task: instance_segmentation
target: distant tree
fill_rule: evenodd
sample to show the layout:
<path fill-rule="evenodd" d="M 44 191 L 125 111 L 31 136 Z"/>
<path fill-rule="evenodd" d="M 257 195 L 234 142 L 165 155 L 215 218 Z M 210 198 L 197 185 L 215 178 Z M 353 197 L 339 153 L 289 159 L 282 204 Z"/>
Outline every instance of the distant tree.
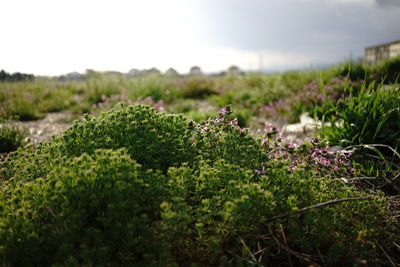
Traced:
<path fill-rule="evenodd" d="M 0 81 L 4 81 L 8 80 L 9 76 L 9 74 L 3 70 L 1 70 L 0 73 Z"/>
<path fill-rule="evenodd" d="M 71 72 L 64 75 L 64 76 L 66 80 L 83 80 L 87 77 L 85 75 L 77 72 Z"/>
<path fill-rule="evenodd" d="M 191 68 L 189 72 L 189 75 L 202 75 L 202 71 L 200 67 L 196 66 L 195 66 L 191 67 Z"/>
<path fill-rule="evenodd" d="M 18 72 L 11 74 L 8 73 L 3 70 L 1 70 L 0 73 L 0 81 L 13 81 L 18 82 L 16 81 L 32 80 L 34 79 L 34 75 L 30 74 L 26 74 Z"/>

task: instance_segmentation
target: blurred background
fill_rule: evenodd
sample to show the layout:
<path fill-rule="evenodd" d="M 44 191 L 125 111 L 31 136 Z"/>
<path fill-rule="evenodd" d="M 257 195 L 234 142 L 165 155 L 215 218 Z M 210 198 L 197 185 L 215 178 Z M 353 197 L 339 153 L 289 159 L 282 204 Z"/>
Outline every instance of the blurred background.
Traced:
<path fill-rule="evenodd" d="M 90 1 L 67 0 L 53 1 L 3 0 L 0 4 L 0 22 L 2 26 L 0 48 L 0 68 L 12 72 L 22 72 L 37 75 L 58 75 L 75 71 L 83 73 L 88 69 L 102 71 L 111 70 L 125 73 L 132 69 L 145 69 L 156 68 L 163 72 L 172 67 L 180 73 L 187 73 L 192 66 L 198 66 L 206 73 L 216 73 L 234 65 L 245 71 L 278 71 L 305 68 L 322 68 L 338 62 L 363 58 L 365 47 L 400 40 L 400 1 L 396 0 L 272 0 L 268 1 L 252 0 L 222 0 L 218 1 L 204 0 L 172 0 L 168 1 L 146 0 L 127 1 L 123 0 L 102 0 Z"/>

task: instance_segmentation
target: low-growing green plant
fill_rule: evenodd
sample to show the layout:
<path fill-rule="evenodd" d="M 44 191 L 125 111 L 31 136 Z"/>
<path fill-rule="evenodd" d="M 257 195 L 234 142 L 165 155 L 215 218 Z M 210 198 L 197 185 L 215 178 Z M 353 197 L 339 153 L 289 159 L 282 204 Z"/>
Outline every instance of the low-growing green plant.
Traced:
<path fill-rule="evenodd" d="M 353 161 L 353 165 L 357 166 L 357 178 L 354 180 L 357 186 L 362 188 L 381 189 L 390 194 L 396 194 L 400 193 L 398 175 L 399 177 L 398 166 L 400 161 L 400 157 L 397 152 L 400 146 L 400 92 L 396 84 L 390 85 L 376 85 L 372 82 L 368 87 L 365 81 L 360 89 L 354 92 L 351 87 L 346 89 L 349 90 L 348 97 L 344 97 L 336 103 L 330 102 L 329 101 L 317 109 L 322 115 L 326 122 L 318 134 L 332 145 L 339 145 L 345 148 L 346 151 L 354 152 Z"/>
<path fill-rule="evenodd" d="M 184 78 L 176 80 L 173 85 L 178 88 L 179 92 L 182 96 L 184 98 L 199 99 L 203 99 L 211 95 L 217 94 L 217 91 L 215 90 L 214 79 L 204 76 L 193 76 L 195 77 Z"/>
<path fill-rule="evenodd" d="M 23 121 L 36 120 L 44 117 L 49 112 L 54 112 L 64 110 L 73 104 L 72 97 L 72 92 L 69 85 L 49 80 L 35 80 L 37 81 L 12 83 L 0 83 L 0 102 L 2 107 L 0 111 L 0 117 L 7 119 L 17 119 Z"/>
<path fill-rule="evenodd" d="M 388 84 L 399 82 L 400 76 L 400 58 L 399 56 L 387 60 L 381 63 L 374 66 L 371 66 L 371 73 L 372 79 L 373 79 L 377 82 L 384 82 Z"/>
<path fill-rule="evenodd" d="M 183 115 L 196 122 L 201 122 L 210 118 L 213 116 L 214 116 L 215 112 L 210 112 L 212 111 L 207 112 L 197 111 L 188 111 L 190 112 L 183 113 Z"/>
<path fill-rule="evenodd" d="M 6 124 L 3 121 L 1 125 L 0 123 L 0 153 L 6 153 L 14 151 L 25 144 L 26 143 L 25 138 L 27 137 L 28 133 L 26 129 L 13 125 Z"/>
<path fill-rule="evenodd" d="M 346 97 L 348 94 L 347 88 L 351 86 L 355 89 L 359 87 L 359 82 L 353 82 L 347 78 L 334 78 L 324 83 L 322 76 L 319 82 L 313 81 L 307 84 L 302 88 L 295 89 L 286 97 L 281 98 L 276 101 L 271 102 L 266 105 L 262 106 L 259 110 L 260 115 L 275 119 L 283 119 L 291 123 L 298 122 L 300 115 L 306 112 L 311 114 L 315 113 L 316 116 L 320 118 L 323 114 L 326 101 L 330 105 L 334 105 L 342 98 Z"/>
<path fill-rule="evenodd" d="M 355 81 L 360 80 L 370 80 L 369 75 L 370 77 L 370 68 L 362 62 L 349 61 L 337 65 L 337 66 L 333 67 L 332 70 L 335 74 L 335 76 L 343 77 L 347 77 L 351 80 Z"/>
<path fill-rule="evenodd" d="M 126 87 L 126 95 L 131 99 L 135 100 L 139 98 L 144 99 L 150 97 L 156 102 L 161 100 L 167 103 L 169 103 L 179 97 L 176 89 L 171 83 L 170 79 L 165 78 L 155 75 L 157 76 L 149 75 L 151 76 L 138 77 L 127 81 L 125 85 Z"/>
<path fill-rule="evenodd" d="M 111 112 L 106 113 L 102 113 L 95 119 L 90 116 L 85 116 L 85 122 L 81 123 L 77 123 L 67 130 L 57 143 L 62 153 L 73 156 L 77 156 L 85 152 L 89 153 L 99 148 L 116 149 L 125 147 L 133 158 L 146 168 L 160 169 L 165 170 L 169 167 L 184 161 L 188 160 L 193 157 L 193 153 L 189 139 L 186 119 L 181 116 L 162 114 L 157 114 L 151 107 L 142 105 L 134 106 L 122 106 Z"/>
<path fill-rule="evenodd" d="M 111 79 L 105 79 L 107 78 L 102 79 L 98 78 L 99 79 L 91 79 L 87 81 L 86 82 L 86 87 L 84 91 L 84 100 L 88 102 L 90 104 L 96 104 L 100 102 L 101 102 L 102 95 L 103 96 L 110 97 L 118 94 L 122 91 L 121 90 L 115 81 Z"/>
<path fill-rule="evenodd" d="M 385 198 L 380 194 L 370 195 L 337 178 L 335 164 L 345 170 L 347 166 L 328 159 L 323 149 L 318 147 L 313 148 L 311 157 L 306 155 L 307 149 L 279 148 L 273 140 L 276 131 L 268 131 L 262 140 L 250 136 L 247 131 L 239 127 L 236 119 L 231 119 L 232 111 L 229 106 L 222 109 L 216 118 L 199 123 L 188 121 L 181 116 L 155 112 L 150 106 L 120 106 L 97 117 L 86 116 L 85 121 L 78 122 L 61 136 L 40 145 L 35 149 L 28 147 L 17 151 L 0 163 L 0 261 L 6 265 L 150 265 L 154 266 L 181 265 L 304 265 L 309 264 L 342 265 L 355 265 L 364 262 L 373 266 L 386 263 L 378 247 L 388 247 L 396 235 Z"/>
<path fill-rule="evenodd" d="M 76 158 L 68 159 L 56 168 L 49 170 L 46 176 L 29 183 L 17 182 L 13 184 L 13 190 L 5 191 L 6 196 L 2 201 L 0 240 L 0 258 L 1 262 L 18 266 L 60 264 L 84 265 L 123 264 L 134 261 L 136 264 L 145 265 L 158 263 L 163 251 L 163 241 L 158 236 L 156 230 L 151 225 L 160 218 L 160 203 L 165 197 L 166 191 L 163 185 L 164 177 L 158 172 L 142 170 L 138 164 L 131 159 L 126 149 L 116 150 L 103 150 L 95 150 L 91 155 L 85 153 Z"/>

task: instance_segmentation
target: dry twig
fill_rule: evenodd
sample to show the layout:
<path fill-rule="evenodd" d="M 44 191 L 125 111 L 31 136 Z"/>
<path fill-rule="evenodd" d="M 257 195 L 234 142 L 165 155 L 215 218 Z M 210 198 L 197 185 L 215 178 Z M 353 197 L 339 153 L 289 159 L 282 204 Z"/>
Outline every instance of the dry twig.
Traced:
<path fill-rule="evenodd" d="M 336 204 L 343 202 L 356 201 L 370 200 L 371 198 L 370 196 L 366 196 L 364 197 L 360 197 L 341 199 L 336 199 L 320 203 L 300 209 L 284 214 L 272 217 L 267 221 L 272 221 L 283 218 L 291 216 L 295 214 L 302 213 L 309 210 L 314 209 L 320 208 L 326 206 Z"/>
<path fill-rule="evenodd" d="M 397 267 L 396 266 L 396 265 L 391 258 L 380 244 L 375 238 L 376 245 L 377 244 L 387 258 L 391 264 L 391 266 Z"/>

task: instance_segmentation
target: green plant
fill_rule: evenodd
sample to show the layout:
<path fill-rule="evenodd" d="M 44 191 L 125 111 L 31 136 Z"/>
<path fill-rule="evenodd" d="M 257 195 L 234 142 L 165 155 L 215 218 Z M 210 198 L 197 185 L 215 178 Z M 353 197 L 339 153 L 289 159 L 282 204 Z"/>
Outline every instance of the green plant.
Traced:
<path fill-rule="evenodd" d="M 64 133 L 64 134 L 59 140 L 60 150 L 65 154 L 73 156 L 77 156 L 85 152 L 89 153 L 99 148 L 116 149 L 125 147 L 133 158 L 144 167 L 149 168 L 166 170 L 169 167 L 192 158 L 194 153 L 191 149 L 191 144 L 189 140 L 187 124 L 186 120 L 182 116 L 168 115 L 163 113 L 157 114 L 150 106 L 138 105 L 136 106 L 122 106 L 110 112 L 101 114 L 95 119 L 90 116 L 85 116 L 85 121 L 81 123 L 77 123 Z"/>
<path fill-rule="evenodd" d="M 212 163 L 220 159 L 225 159 L 229 164 L 233 164 L 251 169 L 252 170 L 259 168 L 261 166 L 262 162 L 267 160 L 266 155 L 262 153 L 261 147 L 259 142 L 249 135 L 246 129 L 243 129 L 238 126 L 238 121 L 236 118 L 232 120 L 230 118 L 233 114 L 232 107 L 228 106 L 221 109 L 221 110 L 216 118 L 212 118 L 195 125 L 195 131 L 193 131 L 193 143 L 197 152 L 201 157 L 202 159 Z"/>
<path fill-rule="evenodd" d="M 100 102 L 103 95 L 109 97 L 120 93 L 120 90 L 116 85 L 113 80 L 107 79 L 91 79 L 86 82 L 86 88 L 84 92 L 84 100 L 88 102 L 90 104 L 96 104 Z"/>
<path fill-rule="evenodd" d="M 35 149 L 28 147 L 11 154 L 0 165 L 0 261 L 6 265 L 146 265 L 160 266 L 173 265 L 252 265 L 303 264 L 350 265 L 365 262 L 372 265 L 385 264 L 380 254 L 379 246 L 388 247 L 396 235 L 385 198 L 380 194 L 373 195 L 363 192 L 337 178 L 337 170 L 332 166 L 315 164 L 313 157 L 303 156 L 308 151 L 274 146 L 273 136 L 277 131 L 268 132 L 263 140 L 256 139 L 229 117 L 233 114 L 230 106 L 223 108 L 215 118 L 199 123 L 188 121 L 181 116 L 158 113 L 148 106 L 121 106 L 96 117 L 86 116 L 84 122 L 78 122 L 61 136 L 40 145 Z M 322 149 L 314 150 L 319 158 L 328 157 Z M 296 169 L 291 168 L 291 158 L 296 160 Z M 307 159 L 298 165 L 299 158 Z"/>
<path fill-rule="evenodd" d="M 370 70 L 367 65 L 366 65 L 361 62 L 349 61 L 337 65 L 337 66 L 333 67 L 333 71 L 335 72 L 335 76 L 343 77 L 347 77 L 351 80 L 355 81 L 360 80 L 365 80 L 365 79 L 369 80 Z"/>
<path fill-rule="evenodd" d="M 375 81 L 380 82 L 384 82 L 388 84 L 398 82 L 400 78 L 400 57 L 398 56 L 399 57 L 392 58 L 385 61 L 377 65 L 371 67 L 372 76 Z"/>
<path fill-rule="evenodd" d="M 178 92 L 183 98 L 198 99 L 203 99 L 211 95 L 217 94 L 217 91 L 215 89 L 215 84 L 213 79 L 209 77 L 203 76 L 192 76 L 194 77 L 183 78 L 173 81 L 172 83 L 174 87 L 177 87 Z"/>
<path fill-rule="evenodd" d="M 0 127 L 0 153 L 6 153 L 14 151 L 25 144 L 26 143 L 25 138 L 27 137 L 28 133 L 26 129 L 11 125 L 4 124 L 4 121 L 3 123 Z"/>
<path fill-rule="evenodd" d="M 143 170 L 129 155 L 126 149 L 116 150 L 103 150 L 95 150 L 91 155 L 85 153 L 76 158 L 66 159 L 52 170 L 48 170 L 46 178 L 40 178 L 30 183 L 17 182 L 11 185 L 13 190 L 2 190 L 5 195 L 1 202 L 0 251 L 0 262 L 15 265 L 29 265 L 74 264 L 82 265 L 125 264 L 133 261 L 137 264 L 155 264 L 162 256 L 163 244 L 152 225 L 160 216 L 159 204 L 165 197 L 166 192 L 163 186 L 163 176 L 158 172 Z"/>
<path fill-rule="evenodd" d="M 395 84 L 388 86 L 381 85 L 375 86 L 373 83 L 368 86 L 364 83 L 358 95 L 353 95 L 351 91 L 349 97 L 341 99 L 336 105 L 331 102 L 327 102 L 325 106 L 320 107 L 325 110 L 324 120 L 330 123 L 324 125 L 320 132 L 321 137 L 328 139 L 331 144 L 336 144 L 346 146 L 350 145 L 369 144 L 382 144 L 390 146 L 396 150 L 400 144 L 400 92 Z"/>
<path fill-rule="evenodd" d="M 29 82 L 24 82 L 12 83 L 8 82 L 4 83 L 0 83 L 0 102 L 2 107 L 0 110 L 0 117 L 7 119 L 17 119 L 23 121 L 36 120 L 44 117 L 47 112 L 54 112 L 64 110 L 73 104 L 72 97 L 73 92 L 71 88 L 74 88 L 68 84 L 59 83 L 55 81 L 47 80 L 36 80 Z"/>

